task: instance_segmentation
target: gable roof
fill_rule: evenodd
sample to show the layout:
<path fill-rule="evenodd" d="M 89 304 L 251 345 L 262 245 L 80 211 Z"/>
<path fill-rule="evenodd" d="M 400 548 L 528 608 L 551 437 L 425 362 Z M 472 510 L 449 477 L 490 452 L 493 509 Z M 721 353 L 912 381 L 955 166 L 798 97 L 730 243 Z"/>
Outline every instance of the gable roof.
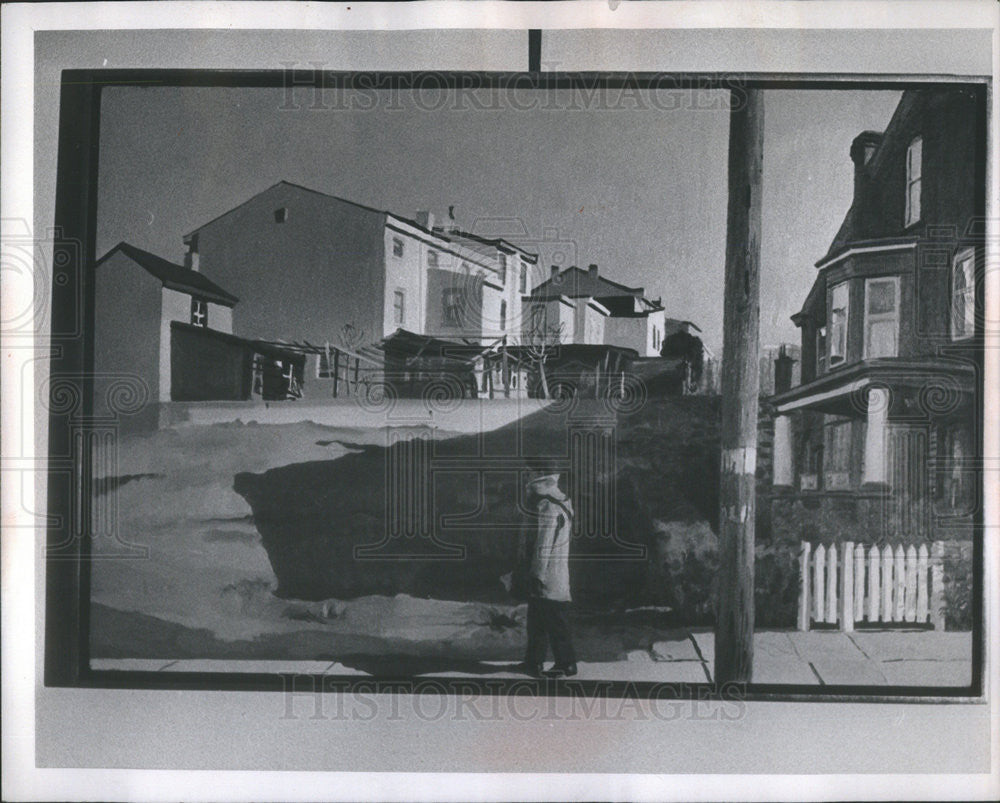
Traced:
<path fill-rule="evenodd" d="M 640 287 L 633 288 L 607 279 L 599 275 L 591 276 L 589 271 L 573 266 L 543 282 L 533 289 L 531 296 L 542 295 L 563 295 L 571 297 L 587 296 L 597 298 L 630 296 L 639 298 L 654 306 L 644 295 L 644 288 Z"/>
<path fill-rule="evenodd" d="M 281 186 L 288 187 L 304 193 L 312 194 L 326 200 L 348 205 L 372 214 L 384 216 L 389 226 L 392 220 L 413 228 L 436 241 L 432 246 L 440 250 L 449 250 L 461 258 L 475 261 L 481 266 L 496 270 L 490 265 L 485 265 L 476 258 L 489 255 L 482 246 L 491 246 L 511 251 L 520 250 L 528 257 L 537 261 L 537 255 L 533 255 L 501 240 L 489 241 L 463 232 L 460 236 L 454 238 L 448 233 L 430 229 L 415 220 L 394 213 L 387 210 L 382 210 L 345 198 L 317 190 L 286 180 L 281 180 L 194 229 L 183 236 L 184 243 L 188 243 L 197 233 L 250 203 L 259 197 Z M 471 243 L 478 243 L 480 247 L 476 249 Z M 451 250 L 445 244 L 452 244 Z M 412 236 L 412 232 L 403 232 L 408 234 Z"/>
<path fill-rule="evenodd" d="M 230 307 L 236 304 L 239 299 L 226 291 L 199 272 L 170 262 L 156 255 L 138 248 L 125 242 L 120 242 L 97 261 L 94 268 L 98 267 L 116 253 L 121 252 L 160 281 L 166 287 L 194 295 Z"/>
<path fill-rule="evenodd" d="M 282 185 L 353 206 L 372 213 L 381 214 L 388 214 L 387 212 L 347 199 L 329 194 L 285 180 L 281 180 L 261 191 L 256 193 L 242 202 L 220 214 L 182 236 L 186 242 L 195 234 L 248 204 L 260 196 Z"/>

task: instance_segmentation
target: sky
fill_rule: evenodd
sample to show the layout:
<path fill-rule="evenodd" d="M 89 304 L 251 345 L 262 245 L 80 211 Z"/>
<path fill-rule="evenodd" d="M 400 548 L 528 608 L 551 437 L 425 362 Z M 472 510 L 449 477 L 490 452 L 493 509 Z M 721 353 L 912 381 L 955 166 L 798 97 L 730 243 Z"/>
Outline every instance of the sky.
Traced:
<path fill-rule="evenodd" d="M 462 228 L 506 237 L 539 253 L 542 266 L 598 263 L 602 275 L 661 298 L 668 316 L 696 322 L 710 348 L 721 352 L 727 191 L 728 93 L 720 90 L 679 90 L 588 95 L 519 90 L 516 94 L 451 93 L 431 87 L 421 92 L 314 93 L 311 89 L 202 88 L 112 87 L 102 93 L 98 215 L 98 256 L 123 240 L 179 263 L 184 253 L 183 235 L 283 179 L 407 217 L 428 209 L 442 221 L 451 205 Z M 789 317 L 799 309 L 815 277 L 814 263 L 825 253 L 850 204 L 854 172 L 848 153 L 852 139 L 864 129 L 884 130 L 900 97 L 899 92 L 844 90 L 766 90 L 761 265 L 761 344 L 799 341 Z"/>

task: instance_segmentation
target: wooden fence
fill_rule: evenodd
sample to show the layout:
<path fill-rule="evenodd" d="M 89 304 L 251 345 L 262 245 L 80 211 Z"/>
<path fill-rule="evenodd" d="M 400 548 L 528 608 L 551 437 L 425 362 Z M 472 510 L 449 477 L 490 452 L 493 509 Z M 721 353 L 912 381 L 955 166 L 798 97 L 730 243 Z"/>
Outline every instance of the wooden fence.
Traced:
<path fill-rule="evenodd" d="M 814 547 L 808 542 L 801 542 L 798 630 L 809 630 L 812 623 L 839 624 L 842 631 L 852 631 L 856 623 L 930 623 L 935 629 L 944 630 L 943 563 L 944 545 L 938 540 L 928 549 L 927 545 L 869 546 L 847 542 L 826 547 L 821 544 Z"/>

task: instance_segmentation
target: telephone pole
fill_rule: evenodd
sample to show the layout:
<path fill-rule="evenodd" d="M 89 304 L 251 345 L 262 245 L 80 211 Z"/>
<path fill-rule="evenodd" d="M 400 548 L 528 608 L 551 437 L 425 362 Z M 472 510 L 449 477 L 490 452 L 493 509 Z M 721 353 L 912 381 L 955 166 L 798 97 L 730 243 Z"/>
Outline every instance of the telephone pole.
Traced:
<path fill-rule="evenodd" d="M 731 94 L 728 170 L 728 208 L 724 300 L 724 335 L 722 381 L 721 461 L 719 539 L 720 565 L 715 634 L 715 684 L 746 683 L 751 680 L 753 659 L 755 483 L 759 376 L 759 275 L 761 220 L 762 156 L 764 115 L 762 89 L 737 88 Z"/>

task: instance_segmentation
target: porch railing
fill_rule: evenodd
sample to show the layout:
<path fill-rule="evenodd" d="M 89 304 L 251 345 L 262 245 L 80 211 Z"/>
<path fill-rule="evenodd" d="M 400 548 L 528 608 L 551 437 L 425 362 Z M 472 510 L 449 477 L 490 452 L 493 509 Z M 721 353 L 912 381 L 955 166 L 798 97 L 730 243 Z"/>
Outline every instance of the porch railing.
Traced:
<path fill-rule="evenodd" d="M 814 624 L 839 624 L 841 631 L 852 631 L 856 624 L 929 624 L 938 630 L 944 630 L 943 542 L 935 541 L 928 550 L 928 545 L 866 545 L 847 542 L 825 546 L 801 542 L 797 629 L 807 631 Z"/>

